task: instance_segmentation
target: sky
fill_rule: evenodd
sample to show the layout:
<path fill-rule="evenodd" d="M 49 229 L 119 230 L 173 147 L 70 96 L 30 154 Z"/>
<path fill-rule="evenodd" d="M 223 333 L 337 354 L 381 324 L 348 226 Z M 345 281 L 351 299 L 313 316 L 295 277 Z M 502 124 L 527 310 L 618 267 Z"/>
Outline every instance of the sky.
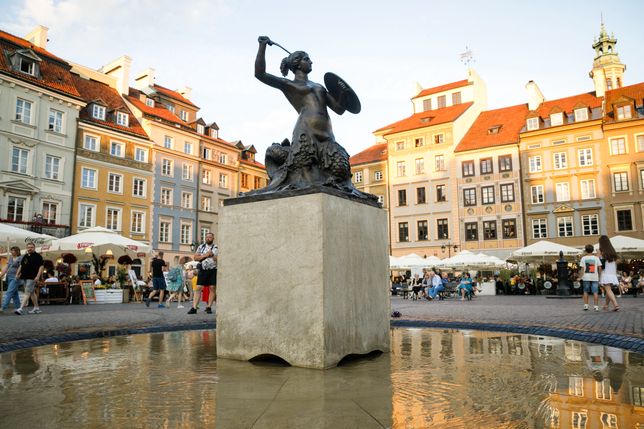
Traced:
<path fill-rule="evenodd" d="M 601 16 L 609 33 L 614 32 L 621 61 L 626 64 L 625 85 L 644 81 L 644 33 L 641 29 L 644 1 L 605 1 L 585 0 L 553 1 L 451 0 L 346 1 L 326 0 L 318 3 L 288 0 L 259 2 L 247 0 L 0 0 L 0 29 L 22 37 L 39 23 L 49 28 L 48 50 L 64 59 L 97 69 L 125 53 L 133 59 L 132 76 L 149 67 L 156 69 L 156 83 L 174 89 L 187 85 L 192 88 L 192 101 L 201 108 L 200 116 L 219 125 L 221 137 L 229 141 L 240 140 L 257 148 L 260 162 L 268 145 L 291 137 L 297 114 L 280 92 L 254 79 L 254 61 L 260 35 L 266 35 L 289 50 L 307 50 L 314 64 L 309 79 L 323 84 L 324 72 L 336 73 L 351 85 L 361 100 L 362 111 L 359 115 L 330 113 L 337 141 L 353 155 L 375 143 L 373 131 L 410 115 L 417 82 L 426 88 L 467 78 L 467 68 L 459 57 L 468 48 L 474 53 L 472 66 L 487 84 L 489 109 L 527 102 L 525 83 L 534 79 L 548 100 L 556 99 L 594 90 L 589 74 L 594 56 L 592 41 L 599 33 Z M 267 72 L 279 75 L 279 63 L 286 54 L 274 45 L 267 50 Z"/>

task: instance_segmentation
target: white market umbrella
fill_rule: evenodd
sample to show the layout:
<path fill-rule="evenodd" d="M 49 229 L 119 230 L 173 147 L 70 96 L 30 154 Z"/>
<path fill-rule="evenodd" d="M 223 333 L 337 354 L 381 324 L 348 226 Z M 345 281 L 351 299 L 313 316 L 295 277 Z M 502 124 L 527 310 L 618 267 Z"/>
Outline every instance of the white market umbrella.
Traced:
<path fill-rule="evenodd" d="M 427 257 L 423 257 L 414 253 L 412 253 L 404 256 L 398 257 L 390 256 L 390 268 L 395 269 L 400 269 L 407 268 L 405 269 L 416 268 L 427 268 L 435 266 L 441 260 L 434 256 Z"/>
<path fill-rule="evenodd" d="M 561 251 L 565 257 L 578 257 L 582 252 L 581 250 L 571 247 L 543 240 L 542 240 L 520 249 L 515 250 L 509 259 L 512 260 L 522 262 L 542 262 L 547 259 L 558 258 Z"/>
<path fill-rule="evenodd" d="M 488 255 L 480 254 L 474 254 L 468 250 L 464 250 L 449 258 L 442 261 L 442 266 L 450 268 L 472 268 L 491 267 L 492 265 Z"/>
<path fill-rule="evenodd" d="M 644 257 L 644 240 L 634 238 L 626 236 L 618 235 L 610 238 L 611 243 L 618 255 L 624 258 L 639 258 Z M 597 251 L 599 247 L 599 244 L 595 244 L 595 250 Z"/>
<path fill-rule="evenodd" d="M 55 240 L 47 245 L 43 245 L 40 249 L 40 253 L 44 256 L 51 257 L 58 257 L 64 254 L 74 254 L 79 260 L 86 259 L 90 259 L 91 255 L 100 255 L 111 254 L 116 258 L 126 255 L 135 258 L 141 253 L 149 254 L 152 250 L 150 245 L 122 236 L 114 231 L 101 227 L 94 227 L 82 231 L 74 235 Z"/>
<path fill-rule="evenodd" d="M 56 238 L 45 234 L 40 234 L 29 230 L 15 227 L 5 224 L 0 224 L 0 246 L 8 248 L 13 245 L 18 245 L 23 251 L 26 243 L 32 242 L 37 245 L 47 244 Z"/>

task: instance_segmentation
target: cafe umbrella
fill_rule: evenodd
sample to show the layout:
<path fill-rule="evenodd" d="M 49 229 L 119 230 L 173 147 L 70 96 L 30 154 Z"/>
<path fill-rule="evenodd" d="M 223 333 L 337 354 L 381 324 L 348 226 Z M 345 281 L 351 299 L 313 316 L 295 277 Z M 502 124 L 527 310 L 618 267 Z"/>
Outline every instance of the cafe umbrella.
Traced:
<path fill-rule="evenodd" d="M 56 258 L 60 257 L 64 254 L 74 254 L 79 260 L 90 259 L 92 255 L 113 255 L 117 258 L 124 255 L 136 258 L 141 254 L 149 255 L 152 250 L 150 245 L 120 235 L 116 232 L 102 227 L 94 227 L 81 231 L 74 235 L 51 241 L 51 243 L 43 245 L 39 250 L 44 257 Z"/>

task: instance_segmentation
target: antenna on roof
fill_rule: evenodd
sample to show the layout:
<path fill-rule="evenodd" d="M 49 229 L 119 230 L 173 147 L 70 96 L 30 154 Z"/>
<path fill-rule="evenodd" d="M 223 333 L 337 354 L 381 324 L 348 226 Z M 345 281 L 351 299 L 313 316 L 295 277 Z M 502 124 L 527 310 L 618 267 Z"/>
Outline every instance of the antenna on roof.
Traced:
<path fill-rule="evenodd" d="M 471 49 L 467 46 L 465 48 L 465 52 L 464 52 L 459 55 L 460 57 L 460 61 L 469 68 L 471 63 L 475 62 L 474 58 L 473 57 L 473 53 Z"/>

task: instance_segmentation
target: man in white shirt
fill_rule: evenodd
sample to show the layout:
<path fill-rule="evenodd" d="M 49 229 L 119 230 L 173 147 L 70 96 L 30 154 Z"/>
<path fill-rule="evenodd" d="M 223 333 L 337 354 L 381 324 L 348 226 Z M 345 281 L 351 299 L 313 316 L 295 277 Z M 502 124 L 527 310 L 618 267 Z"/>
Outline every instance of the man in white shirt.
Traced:
<path fill-rule="evenodd" d="M 599 258 L 593 254 L 594 250 L 592 245 L 589 244 L 585 246 L 586 254 L 581 258 L 580 265 L 580 274 L 583 286 L 584 311 L 588 311 L 589 307 L 589 293 L 592 291 L 594 299 L 594 310 L 599 312 L 599 298 L 598 294 L 599 288 L 599 276 L 601 268 L 601 262 Z"/>

